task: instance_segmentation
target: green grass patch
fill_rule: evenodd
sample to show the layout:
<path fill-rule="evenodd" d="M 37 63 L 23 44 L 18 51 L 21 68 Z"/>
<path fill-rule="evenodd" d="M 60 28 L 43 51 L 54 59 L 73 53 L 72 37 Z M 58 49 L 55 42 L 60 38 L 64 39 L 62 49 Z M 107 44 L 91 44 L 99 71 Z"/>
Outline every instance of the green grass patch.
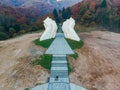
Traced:
<path fill-rule="evenodd" d="M 68 73 L 70 73 L 74 71 L 74 69 L 68 62 Z"/>
<path fill-rule="evenodd" d="M 32 62 L 32 64 L 36 65 L 40 65 L 46 69 L 49 70 L 51 69 L 52 56 L 53 55 L 49 55 L 43 54 L 45 55 L 41 55 L 40 58 L 39 58 Z"/>
<path fill-rule="evenodd" d="M 69 40 L 71 39 L 66 39 L 68 43 L 73 50 L 76 49 L 77 49 L 81 48 L 84 44 L 85 43 L 81 40 L 79 41 Z"/>
<path fill-rule="evenodd" d="M 29 88 L 25 88 L 24 90 L 31 90 Z"/>
<path fill-rule="evenodd" d="M 0 46 L 1 49 L 3 47 L 1 46 Z"/>
<path fill-rule="evenodd" d="M 76 61 L 78 57 L 78 53 L 75 52 L 75 54 L 69 56 L 72 57 L 73 57 Z"/>
<path fill-rule="evenodd" d="M 74 67 L 70 64 L 68 58 L 67 59 L 68 64 L 67 62 L 68 68 L 68 73 L 70 73 L 74 71 Z"/>
<path fill-rule="evenodd" d="M 54 39 L 50 39 L 42 41 L 41 41 L 38 39 L 37 39 L 33 41 L 35 44 L 36 45 L 41 46 L 45 48 L 48 48 L 50 46 Z"/>

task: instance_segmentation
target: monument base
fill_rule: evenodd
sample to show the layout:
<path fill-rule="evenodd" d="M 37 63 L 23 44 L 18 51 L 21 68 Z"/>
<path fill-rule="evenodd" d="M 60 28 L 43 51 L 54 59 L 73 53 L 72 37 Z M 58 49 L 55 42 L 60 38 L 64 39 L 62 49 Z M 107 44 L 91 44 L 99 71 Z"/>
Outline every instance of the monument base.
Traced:
<path fill-rule="evenodd" d="M 48 83 L 41 85 L 39 85 L 31 89 L 32 90 L 48 90 Z M 84 88 L 79 86 L 72 83 L 70 83 L 70 90 L 88 90 Z"/>

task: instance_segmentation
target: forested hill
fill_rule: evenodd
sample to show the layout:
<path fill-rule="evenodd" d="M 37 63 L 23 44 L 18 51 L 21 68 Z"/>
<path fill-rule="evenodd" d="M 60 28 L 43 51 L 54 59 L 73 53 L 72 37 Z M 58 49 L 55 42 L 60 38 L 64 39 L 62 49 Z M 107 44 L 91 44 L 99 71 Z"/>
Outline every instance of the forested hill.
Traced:
<path fill-rule="evenodd" d="M 60 9 L 64 7 L 67 8 L 65 7 L 71 6 L 83 0 L 0 0 L 0 1 L 3 5 L 16 7 L 41 7 L 41 4 L 47 4 L 52 6 L 52 7 Z M 38 5 L 39 3 L 39 6 Z"/>
<path fill-rule="evenodd" d="M 39 27 L 41 27 L 39 23 L 39 26 L 37 26 L 38 22 L 37 24 L 38 20 L 41 24 L 42 22 L 41 20 L 41 23 L 39 19 L 44 16 L 47 15 L 50 11 L 51 10 L 52 12 L 52 7 L 46 4 L 42 4 L 41 2 L 41 9 L 39 6 L 39 9 L 31 8 L 33 7 L 29 8 L 18 8 L 9 6 L 5 6 L 2 4 L 0 4 L 0 10 L 1 8 L 0 13 L 0 40 L 2 40 L 15 36 L 19 34 L 22 34 L 27 32 L 34 31 L 39 29 Z M 47 8 L 44 8 L 45 7 Z"/>
<path fill-rule="evenodd" d="M 102 27 L 103 27 L 111 31 L 118 32 L 120 32 L 120 6 L 119 8 L 120 4 L 119 0 L 85 0 L 77 4 L 72 7 L 73 16 L 76 20 L 76 22 L 82 25 L 87 26 L 97 26 L 95 25 Z"/>

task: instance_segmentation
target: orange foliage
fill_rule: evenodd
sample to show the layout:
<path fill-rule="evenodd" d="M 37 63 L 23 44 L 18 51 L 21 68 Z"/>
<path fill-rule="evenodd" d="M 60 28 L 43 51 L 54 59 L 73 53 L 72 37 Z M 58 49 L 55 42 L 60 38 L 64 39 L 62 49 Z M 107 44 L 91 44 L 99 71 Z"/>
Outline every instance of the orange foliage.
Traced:
<path fill-rule="evenodd" d="M 79 3 L 74 6 L 72 6 L 72 10 L 73 16 L 78 14 L 81 4 L 82 3 Z"/>
<path fill-rule="evenodd" d="M 18 18 L 17 21 L 19 24 L 25 24 L 26 22 L 26 18 L 24 17 L 20 17 L 22 18 Z"/>
<path fill-rule="evenodd" d="M 96 3 L 92 1 L 90 4 L 90 9 L 95 10 Z"/>
<path fill-rule="evenodd" d="M 52 14 L 48 14 L 44 16 L 36 21 L 36 23 L 37 27 L 42 28 L 43 28 L 43 21 L 48 17 L 53 18 L 54 16 Z"/>

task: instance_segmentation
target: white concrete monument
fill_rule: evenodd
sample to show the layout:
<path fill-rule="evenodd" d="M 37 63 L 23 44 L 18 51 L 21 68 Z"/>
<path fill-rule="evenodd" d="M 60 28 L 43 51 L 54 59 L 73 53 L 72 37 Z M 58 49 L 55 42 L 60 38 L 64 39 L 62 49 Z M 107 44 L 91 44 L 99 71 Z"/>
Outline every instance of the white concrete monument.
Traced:
<path fill-rule="evenodd" d="M 48 17 L 44 20 L 44 24 L 45 30 L 41 37 L 40 36 L 40 41 L 42 41 L 48 39 L 54 38 L 56 34 L 57 30 L 57 25 L 55 21 Z"/>
<path fill-rule="evenodd" d="M 75 32 L 74 28 L 75 24 L 75 20 L 71 17 L 71 18 L 66 20 L 63 24 L 62 29 L 66 38 L 71 39 L 76 41 L 80 41 L 80 39 L 76 32 Z"/>

